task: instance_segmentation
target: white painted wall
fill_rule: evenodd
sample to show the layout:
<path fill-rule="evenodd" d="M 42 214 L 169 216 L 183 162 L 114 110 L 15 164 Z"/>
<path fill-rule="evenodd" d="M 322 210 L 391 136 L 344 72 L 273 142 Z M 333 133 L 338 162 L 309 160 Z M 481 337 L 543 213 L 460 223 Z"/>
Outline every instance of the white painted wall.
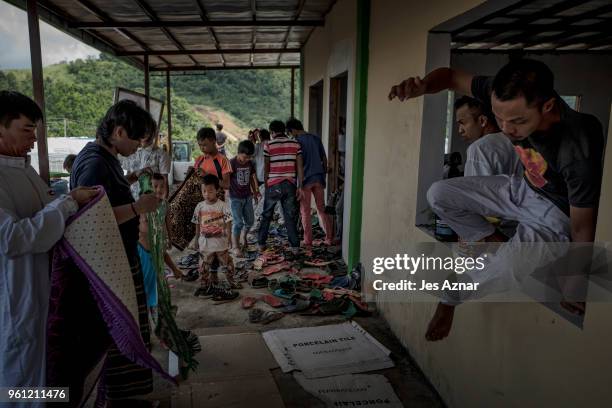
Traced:
<path fill-rule="evenodd" d="M 347 134 L 346 145 L 345 180 L 343 226 L 343 256 L 345 260 L 348 254 L 349 219 L 351 196 L 352 164 L 353 157 L 355 60 L 356 22 L 356 5 L 354 1 L 348 0 L 339 0 L 328 16 L 324 27 L 316 29 L 304 49 L 304 112 L 305 128 L 310 128 L 308 123 L 309 95 L 308 88 L 323 79 L 323 131 L 321 136 L 323 144 L 327 151 L 329 139 L 329 127 L 330 79 L 347 71 L 347 106 L 346 129 Z"/>
<path fill-rule="evenodd" d="M 604 303 L 589 303 L 583 329 L 579 329 L 542 305 L 535 303 L 512 304 L 474 303 L 458 307 L 450 338 L 438 343 L 427 342 L 424 337 L 435 303 L 416 303 L 408 294 L 403 302 L 392 302 L 383 295 L 377 297 L 378 309 L 449 407 L 536 407 L 609 406 L 612 399 L 612 324 L 612 305 Z M 415 227 L 418 175 L 421 168 L 428 165 L 419 155 L 423 145 L 431 143 L 431 135 L 424 131 L 432 127 L 423 122 L 424 97 L 402 103 L 387 101 L 389 87 L 412 75 L 426 74 L 428 31 L 433 27 L 476 6 L 478 1 L 431 0 L 421 6 L 399 0 L 376 0 L 372 3 L 364 192 L 364 204 L 361 254 L 366 273 L 370 273 L 373 258 L 406 252 L 420 242 L 432 241 L 430 237 Z M 598 226 L 598 240 L 612 240 L 612 213 L 609 209 L 612 201 L 612 149 L 609 144 Z M 588 78 L 594 65 L 606 65 L 603 58 L 567 68 L 570 80 L 579 73 Z M 610 102 L 604 115 L 609 114 Z"/>

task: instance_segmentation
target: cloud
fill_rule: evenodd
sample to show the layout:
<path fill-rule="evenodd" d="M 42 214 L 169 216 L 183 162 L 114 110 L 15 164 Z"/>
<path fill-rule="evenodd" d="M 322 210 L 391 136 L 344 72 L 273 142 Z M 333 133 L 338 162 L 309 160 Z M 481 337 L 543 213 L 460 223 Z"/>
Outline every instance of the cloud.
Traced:
<path fill-rule="evenodd" d="M 25 12 L 3 1 L 0 1 L 0 69 L 30 68 L 30 60 L 29 37 L 27 21 L 27 16 Z M 68 61 L 100 55 L 99 51 L 79 41 L 41 21 L 40 25 L 41 35 L 41 42 L 43 65 L 51 65 L 63 61 Z"/>

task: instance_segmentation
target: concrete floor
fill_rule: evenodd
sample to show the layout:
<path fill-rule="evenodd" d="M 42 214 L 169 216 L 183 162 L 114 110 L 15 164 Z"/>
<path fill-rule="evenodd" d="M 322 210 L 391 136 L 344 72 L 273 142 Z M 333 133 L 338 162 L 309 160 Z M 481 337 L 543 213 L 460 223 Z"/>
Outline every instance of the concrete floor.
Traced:
<path fill-rule="evenodd" d="M 169 283 L 176 286 L 172 288 L 173 304 L 178 306 L 177 324 L 181 328 L 192 330 L 199 336 L 215 334 L 221 330 L 240 330 L 238 332 L 262 332 L 274 329 L 314 326 L 340 323 L 347 320 L 342 316 L 301 316 L 297 314 L 287 314 L 281 319 L 266 325 L 249 323 L 247 310 L 242 309 L 239 300 L 218 305 L 209 300 L 194 297 L 193 293 L 198 286 L 198 282 L 178 282 L 171 278 Z M 393 361 L 397 365 L 393 368 L 372 372 L 384 375 L 390 382 L 399 398 L 405 406 L 416 407 L 443 407 L 442 401 L 411 360 L 407 352 L 393 335 L 384 320 L 375 311 L 371 317 L 359 317 L 354 320 L 391 351 Z M 324 407 L 323 403 L 301 388 L 290 373 L 283 373 L 279 367 L 271 371 L 284 403 L 287 408 Z M 177 388 L 156 377 L 155 390 L 147 399 L 159 401 L 160 407 L 191 408 L 171 404 L 172 395 L 185 388 L 188 380 Z M 156 339 L 152 339 L 154 344 L 153 354 L 166 368 L 168 363 L 167 352 L 160 347 Z M 240 291 L 240 297 L 267 293 L 267 289 L 251 289 L 247 282 L 242 284 L 246 287 Z M 258 302 L 255 307 L 273 310 L 268 305 Z M 175 251 L 171 255 L 176 259 L 180 258 L 181 254 Z M 201 365 L 206 365 L 206 361 L 199 360 Z M 243 406 L 248 406 L 250 401 L 245 401 Z"/>

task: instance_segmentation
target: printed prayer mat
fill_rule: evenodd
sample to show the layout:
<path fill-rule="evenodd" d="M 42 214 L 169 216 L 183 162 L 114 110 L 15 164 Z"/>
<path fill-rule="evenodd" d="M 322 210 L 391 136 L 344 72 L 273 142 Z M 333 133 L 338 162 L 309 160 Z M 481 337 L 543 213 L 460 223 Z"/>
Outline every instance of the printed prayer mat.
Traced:
<path fill-rule="evenodd" d="M 99 195 L 68 220 L 64 236 L 54 248 L 51 281 L 52 286 L 49 312 L 47 342 L 47 386 L 70 386 L 70 406 L 81 406 L 91 394 L 101 374 L 107 351 L 113 342 L 124 356 L 137 365 L 155 370 L 165 379 L 174 382 L 148 351 L 142 339 L 138 323 L 138 307 L 132 273 L 112 207 L 101 186 Z"/>

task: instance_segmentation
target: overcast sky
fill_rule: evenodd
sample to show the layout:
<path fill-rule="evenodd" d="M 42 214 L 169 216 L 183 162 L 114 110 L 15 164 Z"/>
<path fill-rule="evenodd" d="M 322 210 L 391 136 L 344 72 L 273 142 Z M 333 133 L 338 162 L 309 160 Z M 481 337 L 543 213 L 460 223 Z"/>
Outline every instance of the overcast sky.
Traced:
<path fill-rule="evenodd" d="M 30 56 L 27 17 L 25 12 L 5 2 L 0 0 L 0 69 L 30 68 Z M 100 52 L 67 35 L 40 20 L 42 57 L 43 65 L 51 65 L 63 61 L 69 61 L 90 56 L 97 56 Z"/>

